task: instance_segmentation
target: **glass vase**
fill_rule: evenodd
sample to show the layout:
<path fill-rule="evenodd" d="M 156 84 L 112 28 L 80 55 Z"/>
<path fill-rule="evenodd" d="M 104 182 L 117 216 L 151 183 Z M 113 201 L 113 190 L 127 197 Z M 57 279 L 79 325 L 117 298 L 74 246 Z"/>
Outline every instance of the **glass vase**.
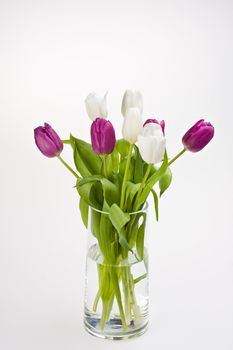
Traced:
<path fill-rule="evenodd" d="M 86 265 L 85 299 L 84 312 L 84 321 L 85 329 L 93 335 L 101 338 L 116 339 L 123 339 L 132 338 L 141 335 L 146 331 L 148 323 L 148 305 L 149 301 L 148 290 L 148 252 L 146 247 L 147 213 L 147 203 L 142 210 L 128 214 L 128 222 L 120 233 L 115 227 L 110 219 L 109 213 L 105 212 L 89 207 L 88 224 L 88 235 Z"/>

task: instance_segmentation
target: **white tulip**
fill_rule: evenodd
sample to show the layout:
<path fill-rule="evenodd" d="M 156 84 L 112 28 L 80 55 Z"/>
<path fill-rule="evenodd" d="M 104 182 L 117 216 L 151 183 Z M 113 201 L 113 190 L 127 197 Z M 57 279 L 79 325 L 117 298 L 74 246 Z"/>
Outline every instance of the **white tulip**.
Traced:
<path fill-rule="evenodd" d="M 94 93 L 90 93 L 86 98 L 85 101 L 86 109 L 87 113 L 91 120 L 93 120 L 93 121 L 98 117 L 105 119 L 106 119 L 108 114 L 107 111 L 107 103 L 106 105 L 107 92 L 104 97 L 101 97 Z"/>
<path fill-rule="evenodd" d="M 137 108 L 128 108 L 126 111 L 122 130 L 123 138 L 132 144 L 136 142 L 139 134 L 142 130 L 143 125 L 140 110 Z"/>
<path fill-rule="evenodd" d="M 143 107 L 143 103 L 142 96 L 141 92 L 137 90 L 126 90 L 123 97 L 121 109 L 122 115 L 125 117 L 127 109 L 130 108 L 138 108 L 140 112 L 141 115 L 142 113 Z"/>
<path fill-rule="evenodd" d="M 148 123 L 143 127 L 143 131 L 142 132 L 138 137 L 138 147 L 142 158 L 146 163 L 151 164 L 156 164 L 160 162 L 163 158 L 165 150 L 166 144 L 166 140 L 164 136 L 161 128 L 159 124 L 153 123 Z"/>

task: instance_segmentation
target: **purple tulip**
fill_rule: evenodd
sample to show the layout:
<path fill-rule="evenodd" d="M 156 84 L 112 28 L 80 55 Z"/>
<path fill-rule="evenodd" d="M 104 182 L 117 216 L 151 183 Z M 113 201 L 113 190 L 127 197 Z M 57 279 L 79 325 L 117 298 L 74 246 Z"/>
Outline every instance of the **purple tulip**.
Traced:
<path fill-rule="evenodd" d="M 95 153 L 100 154 L 111 154 L 115 146 L 116 141 L 115 132 L 113 127 L 110 121 L 100 118 L 98 118 L 92 123 L 91 128 L 91 137 L 92 147 Z"/>
<path fill-rule="evenodd" d="M 214 134 L 214 127 L 209 122 L 205 122 L 204 119 L 201 119 L 189 129 L 183 137 L 182 140 L 183 144 L 185 148 L 192 152 L 197 152 L 204 148 L 210 141 L 213 138 Z"/>
<path fill-rule="evenodd" d="M 59 155 L 63 149 L 63 144 L 60 138 L 50 125 L 46 123 L 44 123 L 44 127 L 40 126 L 35 129 L 34 130 L 34 134 L 35 142 L 40 151 L 47 157 L 55 157 Z"/>
<path fill-rule="evenodd" d="M 165 134 L 165 121 L 163 120 L 159 122 L 157 119 L 147 119 L 144 124 L 143 126 L 144 126 L 149 123 L 155 123 L 161 126 L 163 134 Z"/>

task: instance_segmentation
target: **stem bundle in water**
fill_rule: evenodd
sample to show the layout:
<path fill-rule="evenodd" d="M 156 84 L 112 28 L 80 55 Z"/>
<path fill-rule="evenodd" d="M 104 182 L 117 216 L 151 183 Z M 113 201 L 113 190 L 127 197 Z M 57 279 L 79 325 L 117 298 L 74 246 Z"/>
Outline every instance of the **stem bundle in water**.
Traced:
<path fill-rule="evenodd" d="M 98 264 L 99 288 L 94 301 L 93 307 L 93 311 L 96 312 L 100 298 L 102 301 L 102 311 L 100 324 L 100 328 L 104 329 L 105 325 L 109 320 L 114 300 L 116 300 L 118 307 L 119 313 L 121 320 L 123 329 L 126 329 L 129 324 L 133 321 L 141 318 L 140 310 L 137 304 L 134 288 L 134 283 L 133 276 L 131 272 L 131 267 L 129 264 L 127 259 L 123 259 L 118 265 L 104 265 Z"/>

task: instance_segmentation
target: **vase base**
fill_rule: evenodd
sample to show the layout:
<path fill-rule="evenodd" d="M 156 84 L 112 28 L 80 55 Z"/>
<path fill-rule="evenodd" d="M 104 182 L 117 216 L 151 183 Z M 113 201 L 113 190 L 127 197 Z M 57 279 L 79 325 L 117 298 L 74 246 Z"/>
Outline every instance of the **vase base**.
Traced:
<path fill-rule="evenodd" d="M 84 320 L 84 325 L 85 329 L 88 333 L 92 335 L 103 339 L 116 340 L 122 340 L 131 339 L 140 336 L 145 333 L 148 327 L 148 321 L 143 323 L 140 320 L 140 325 L 136 323 L 132 322 L 128 326 L 126 330 L 123 330 L 122 326 L 121 321 L 120 319 L 110 319 L 106 324 L 104 330 L 99 327 L 100 319 L 98 318 L 92 318 L 86 317 Z"/>

